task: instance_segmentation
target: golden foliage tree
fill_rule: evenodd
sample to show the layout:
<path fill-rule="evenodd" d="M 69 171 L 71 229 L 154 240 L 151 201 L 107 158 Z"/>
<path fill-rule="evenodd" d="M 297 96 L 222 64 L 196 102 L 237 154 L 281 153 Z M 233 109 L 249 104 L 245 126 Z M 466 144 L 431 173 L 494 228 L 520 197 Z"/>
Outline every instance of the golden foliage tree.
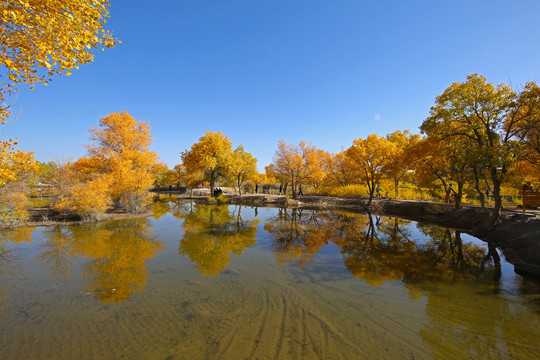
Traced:
<path fill-rule="evenodd" d="M 152 185 L 154 181 L 152 170 L 159 160 L 157 154 L 149 149 L 152 139 L 148 123 L 137 121 L 126 112 L 121 113 L 113 113 L 100 119 L 100 127 L 90 130 L 93 143 L 87 146 L 89 156 L 80 159 L 70 166 L 72 170 L 72 176 L 84 183 L 80 185 L 75 181 L 69 186 L 66 197 L 76 199 L 79 192 L 80 186 L 97 191 L 101 189 L 109 194 L 115 209 L 131 212 L 140 212 L 148 200 L 148 190 Z M 76 212 L 83 209 L 77 206 L 73 207 L 62 207 Z M 73 203 L 68 201 L 64 203 L 60 201 L 58 205 L 82 204 L 78 201 Z M 105 197 L 104 193 L 96 194 L 96 198 Z M 104 203 L 99 200 L 95 205 Z"/>
<path fill-rule="evenodd" d="M 540 98 L 536 83 L 528 82 L 522 92 L 518 93 L 506 84 L 494 85 L 478 74 L 467 75 L 467 80 L 462 83 L 457 82 L 453 84 L 437 97 L 434 105 L 430 111 L 430 115 L 423 123 L 421 127 L 422 132 L 443 142 L 459 142 L 468 144 L 470 153 L 474 153 L 476 159 L 480 158 L 487 168 L 493 188 L 493 196 L 495 203 L 493 218 L 494 224 L 498 221 L 502 208 L 501 185 L 509 179 L 509 171 L 519 158 L 520 147 L 519 142 L 526 135 L 534 120 L 538 118 Z"/>
<path fill-rule="evenodd" d="M 185 168 L 186 172 L 196 174 L 202 174 L 204 179 L 210 183 L 210 193 L 213 197 L 214 188 L 219 177 L 226 176 L 233 156 L 232 144 L 227 136 L 219 132 L 213 132 L 207 131 L 205 135 L 200 138 L 198 142 L 193 144 L 190 149 L 181 153 L 182 164 Z"/>
<path fill-rule="evenodd" d="M 341 151 L 330 155 L 326 157 L 326 161 L 324 164 L 324 169 L 326 173 L 325 179 L 327 184 L 333 186 L 337 185 L 341 186 L 345 186 L 351 184 L 355 182 L 355 177 L 354 170 L 351 163 L 346 155 L 346 150 Z"/>
<path fill-rule="evenodd" d="M 61 74 L 70 75 L 72 70 L 94 59 L 93 49 L 113 47 L 118 41 L 103 27 L 109 15 L 108 10 L 109 4 L 108 0 L 12 0 L 0 2 L 1 21 L 0 26 L 0 64 L 4 67 L 0 77 L 0 124 L 5 122 L 10 114 L 10 106 L 5 104 L 6 98 L 18 90 L 18 84 L 25 83 L 32 86 L 37 83 L 47 84 L 53 75 Z"/>
<path fill-rule="evenodd" d="M 273 159 L 272 167 L 267 169 L 267 174 L 276 178 L 280 178 L 282 182 L 291 184 L 293 198 L 296 199 L 299 187 L 303 183 L 311 179 L 319 183 L 323 180 L 326 175 L 323 171 L 323 164 L 327 154 L 323 151 L 319 151 L 317 148 L 302 141 L 297 145 L 288 144 L 281 139 L 278 144 L 278 148 L 275 153 Z"/>
<path fill-rule="evenodd" d="M 235 179 L 236 184 L 238 187 L 240 197 L 242 194 L 242 186 L 244 182 L 249 179 L 256 179 L 258 175 L 257 168 L 257 159 L 250 153 L 245 151 L 243 146 L 241 145 L 233 151 L 228 170 L 230 177 Z"/>
<path fill-rule="evenodd" d="M 403 131 L 397 130 L 386 135 L 386 139 L 396 145 L 396 149 L 391 155 L 391 164 L 389 168 L 389 176 L 393 179 L 396 199 L 399 195 L 399 186 L 400 182 L 408 172 L 413 170 L 417 159 L 416 159 L 414 150 L 417 146 L 420 140 L 420 135 L 416 134 L 412 134 L 407 130 Z"/>
<path fill-rule="evenodd" d="M 38 170 L 38 165 L 35 160 L 32 152 L 15 151 L 4 156 L 0 155 L 0 226 L 13 226 L 19 224 L 28 219 L 29 214 L 26 210 L 29 204 L 28 199 L 28 189 L 24 183 Z"/>
<path fill-rule="evenodd" d="M 174 173 L 173 179 L 179 184 L 183 184 L 190 189 L 190 197 L 193 193 L 193 188 L 197 187 L 204 179 L 204 174 L 195 170 L 188 172 L 186 168 L 183 164 L 176 164 L 173 169 Z"/>
<path fill-rule="evenodd" d="M 101 213 L 105 212 L 111 206 L 111 195 L 109 187 L 112 181 L 109 175 L 103 175 L 89 181 L 81 182 L 75 181 L 70 187 L 68 192 L 61 195 L 59 199 L 53 206 L 59 210 L 69 209 L 78 214 L 85 220 L 95 219 Z"/>
<path fill-rule="evenodd" d="M 384 137 L 379 137 L 375 134 L 371 134 L 365 139 L 361 138 L 354 140 L 353 145 L 348 149 L 346 154 L 355 172 L 357 178 L 364 182 L 368 186 L 369 196 L 369 205 L 374 197 L 375 188 L 376 184 L 381 181 L 379 180 L 390 171 L 392 164 L 392 156 L 396 153 L 397 149 L 396 144 L 388 140 Z"/>

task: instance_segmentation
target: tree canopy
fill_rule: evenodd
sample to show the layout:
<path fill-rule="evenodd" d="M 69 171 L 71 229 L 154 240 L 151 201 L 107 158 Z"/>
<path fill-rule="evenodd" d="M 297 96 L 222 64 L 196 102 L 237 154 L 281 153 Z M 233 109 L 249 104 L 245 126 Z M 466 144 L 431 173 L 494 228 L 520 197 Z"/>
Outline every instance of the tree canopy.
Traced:
<path fill-rule="evenodd" d="M 105 30 L 104 26 L 108 15 L 109 0 L 11 0 L 0 2 L 0 8 L 2 19 L 0 26 L 0 63 L 3 67 L 0 76 L 0 123 L 4 123 L 10 114 L 10 106 L 4 103 L 8 97 L 18 90 L 17 84 L 24 83 L 32 86 L 37 83 L 49 84 L 53 75 L 65 74 L 69 76 L 72 70 L 92 61 L 94 57 L 93 50 L 113 46 L 118 42 L 109 31 Z"/>

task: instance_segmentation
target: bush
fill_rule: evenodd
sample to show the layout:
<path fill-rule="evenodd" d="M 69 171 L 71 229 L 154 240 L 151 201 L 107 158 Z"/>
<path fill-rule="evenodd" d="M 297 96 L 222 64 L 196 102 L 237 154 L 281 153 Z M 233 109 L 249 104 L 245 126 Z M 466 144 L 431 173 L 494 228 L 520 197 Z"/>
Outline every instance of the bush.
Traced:
<path fill-rule="evenodd" d="M 81 183 L 77 183 L 71 186 L 66 193 L 60 196 L 59 201 L 54 204 L 55 209 L 62 211 L 66 211 L 78 214 L 85 220 L 89 220 L 96 219 L 98 214 L 105 212 L 111 204 L 110 193 L 109 189 L 110 183 L 110 178 L 103 176 L 87 182 Z"/>
<path fill-rule="evenodd" d="M 218 203 L 228 203 L 229 201 L 229 197 L 226 196 L 222 194 L 220 194 L 216 199 Z"/>
<path fill-rule="evenodd" d="M 26 209 L 29 203 L 27 197 L 24 193 L 20 192 L 11 192 L 4 195 L 0 200 L 0 223 L 4 226 L 11 226 L 18 225 L 27 220 L 28 220 L 29 215 Z"/>
<path fill-rule="evenodd" d="M 328 196 L 345 197 L 349 197 L 360 196 L 365 197 L 369 195 L 368 189 L 366 185 L 348 185 L 344 186 L 328 186 L 322 187 L 318 189 L 317 194 L 322 195 Z"/>

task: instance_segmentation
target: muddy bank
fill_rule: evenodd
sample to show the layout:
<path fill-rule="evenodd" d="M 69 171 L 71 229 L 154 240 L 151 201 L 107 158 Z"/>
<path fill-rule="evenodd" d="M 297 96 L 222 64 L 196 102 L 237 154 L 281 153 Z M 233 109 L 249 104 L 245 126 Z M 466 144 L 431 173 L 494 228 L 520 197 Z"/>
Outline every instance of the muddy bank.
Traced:
<path fill-rule="evenodd" d="M 66 214 L 60 213 L 49 207 L 41 207 L 39 208 L 32 208 L 28 210 L 29 214 L 29 220 L 15 224 L 0 226 L 0 229 L 9 229 L 21 227 L 54 226 L 52 225 L 72 225 L 106 221 L 139 217 L 147 217 L 153 215 L 150 211 L 138 214 L 124 213 L 106 213 L 97 215 L 94 219 L 83 219 L 80 215 L 74 214 Z"/>
<path fill-rule="evenodd" d="M 369 212 L 382 215 L 391 215 L 411 220 L 452 228 L 467 233 L 485 241 L 496 245 L 503 253 L 507 261 L 515 266 L 515 271 L 524 274 L 540 277 L 540 217 L 530 213 L 524 215 L 516 208 L 504 209 L 500 224 L 494 227 L 491 226 L 489 210 L 476 206 L 466 206 L 457 210 L 454 205 L 424 201 L 416 201 L 383 199 L 374 199 L 369 207 L 366 198 L 344 198 L 317 196 L 303 196 L 295 200 L 277 195 L 249 195 L 240 196 L 229 196 L 229 203 L 250 206 L 263 206 L 359 212 Z M 194 199 L 199 202 L 207 202 L 207 198 L 201 197 Z"/>

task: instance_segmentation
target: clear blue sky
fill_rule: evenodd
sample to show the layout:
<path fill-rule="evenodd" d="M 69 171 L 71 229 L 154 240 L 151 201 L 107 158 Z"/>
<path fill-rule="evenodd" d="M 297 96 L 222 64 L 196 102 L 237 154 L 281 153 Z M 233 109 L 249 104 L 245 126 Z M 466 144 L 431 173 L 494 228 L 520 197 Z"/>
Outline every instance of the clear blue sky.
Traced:
<path fill-rule="evenodd" d="M 34 151 L 39 161 L 71 157 L 76 159 L 84 155 L 90 128 L 97 125 L 100 117 L 112 112 L 127 111 L 137 120 L 149 122 L 154 136 L 153 148 L 170 167 L 180 162 L 179 153 L 192 145 L 206 130 L 221 131 L 230 138 L 235 147 L 241 144 L 259 159 L 259 170 L 270 164 L 280 138 L 291 144 L 304 140 L 333 153 L 350 146 L 354 139 L 374 133 L 384 135 L 397 129 L 416 132 L 439 94 L 453 82 L 464 80 L 467 74 L 477 72 L 496 84 L 503 82 L 518 86 L 530 80 L 540 81 L 540 0 L 437 1 L 285 0 L 280 1 L 260 0 L 164 0 L 159 2 L 111 0 L 110 17 L 107 26 L 123 42 L 112 49 L 97 52 L 94 62 L 83 66 L 69 77 L 56 77 L 49 86 L 37 86 L 35 91 L 21 91 L 15 103 L 23 108 L 23 117 L 5 128 L 2 137 L 17 137 L 23 150 Z"/>

